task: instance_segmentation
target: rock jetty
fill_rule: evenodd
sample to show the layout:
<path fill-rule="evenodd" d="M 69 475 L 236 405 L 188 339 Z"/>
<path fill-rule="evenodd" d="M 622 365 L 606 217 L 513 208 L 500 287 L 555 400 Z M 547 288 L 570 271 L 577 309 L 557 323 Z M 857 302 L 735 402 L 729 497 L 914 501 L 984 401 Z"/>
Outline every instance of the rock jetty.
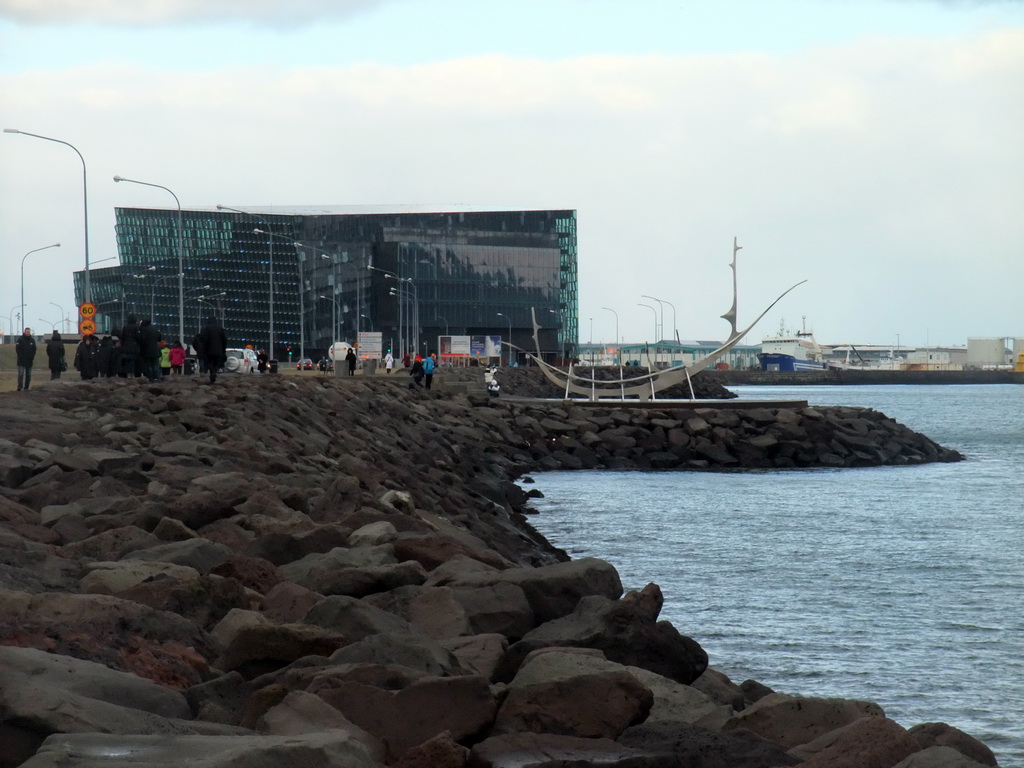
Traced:
<path fill-rule="evenodd" d="M 683 409 L 573 406 L 486 396 L 482 385 L 410 391 L 400 375 L 346 379 L 282 376 L 222 376 L 214 386 L 189 376 L 152 384 L 139 380 L 63 381 L 0 399 L 0 768 L 336 766 L 340 768 L 563 768 L 587 765 L 644 768 L 898 767 L 997 765 L 986 746 L 948 723 L 899 726 L 876 703 L 779 693 L 756 681 L 733 682 L 714 668 L 697 640 L 658 617 L 666 597 L 656 584 L 625 594 L 614 565 L 594 558 L 570 559 L 530 527 L 517 477 L 548 468 L 675 467 L 689 470 L 914 463 L 957 460 L 958 455 L 876 413 L 859 409 Z"/>

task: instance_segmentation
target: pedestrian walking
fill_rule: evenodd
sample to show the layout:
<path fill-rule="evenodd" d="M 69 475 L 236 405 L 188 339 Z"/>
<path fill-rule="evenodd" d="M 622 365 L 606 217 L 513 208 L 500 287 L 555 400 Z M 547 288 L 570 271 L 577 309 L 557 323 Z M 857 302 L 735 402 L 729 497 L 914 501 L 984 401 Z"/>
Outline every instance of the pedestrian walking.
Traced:
<path fill-rule="evenodd" d="M 160 358 L 159 356 L 159 368 L 162 377 L 167 377 L 170 373 L 171 369 L 170 352 L 170 348 L 165 340 L 161 340 L 159 343 Z"/>
<path fill-rule="evenodd" d="M 145 318 L 139 324 L 139 354 L 142 366 L 142 372 L 149 381 L 158 381 L 162 375 L 160 369 L 160 345 L 161 338 L 158 328 L 152 324 L 151 318 Z"/>
<path fill-rule="evenodd" d="M 417 354 L 409 369 L 410 376 L 413 378 L 409 385 L 410 389 L 418 388 L 422 387 L 422 382 L 424 375 L 424 360 Z"/>
<path fill-rule="evenodd" d="M 32 368 L 37 347 L 30 328 L 26 327 L 16 343 L 17 375 L 17 391 L 30 389 Z"/>
<path fill-rule="evenodd" d="M 77 348 L 74 360 L 74 368 L 79 371 L 81 379 L 90 380 L 97 377 L 99 373 L 99 346 L 93 334 L 86 334 L 82 339 Z"/>
<path fill-rule="evenodd" d="M 168 356 L 172 373 L 175 375 L 182 375 L 184 362 L 186 357 L 186 351 L 179 340 L 176 340 L 169 349 Z"/>
<path fill-rule="evenodd" d="M 394 363 L 394 357 L 389 349 L 384 359 L 386 374 L 390 375 L 392 371 Z"/>
<path fill-rule="evenodd" d="M 345 358 L 347 363 L 349 376 L 354 376 L 355 370 L 356 370 L 357 358 L 353 348 L 349 347 Z"/>
<path fill-rule="evenodd" d="M 197 337 L 197 353 L 204 362 L 209 373 L 209 379 L 211 384 L 215 383 L 217 374 L 219 370 L 226 360 L 226 352 L 228 344 L 225 330 L 219 323 L 216 317 L 212 315 L 206 319 L 206 324 Z"/>
<path fill-rule="evenodd" d="M 430 390 L 432 386 L 432 382 L 436 366 L 436 359 L 433 353 L 430 353 L 423 361 L 424 383 L 425 389 Z"/>
<path fill-rule="evenodd" d="M 113 339 L 108 334 L 100 340 L 97 353 L 97 361 L 100 378 L 108 378 L 116 376 L 119 369 L 119 351 Z"/>
<path fill-rule="evenodd" d="M 140 349 L 139 326 L 135 315 L 129 315 L 119 334 L 120 346 L 120 357 L 119 374 L 122 378 L 129 377 L 138 377 L 142 375 L 142 368 L 140 360 Z"/>
<path fill-rule="evenodd" d="M 48 365 L 51 372 L 50 380 L 59 380 L 63 371 L 67 369 L 64 344 L 59 332 L 54 330 L 51 339 L 47 342 L 46 349 L 48 361 Z"/>

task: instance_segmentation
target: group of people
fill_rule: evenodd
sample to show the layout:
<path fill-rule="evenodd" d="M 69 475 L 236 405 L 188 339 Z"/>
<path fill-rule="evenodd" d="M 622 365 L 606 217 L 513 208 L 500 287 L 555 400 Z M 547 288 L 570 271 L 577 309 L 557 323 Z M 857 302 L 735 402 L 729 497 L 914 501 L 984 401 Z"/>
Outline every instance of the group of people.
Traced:
<path fill-rule="evenodd" d="M 187 350 L 178 339 L 169 343 L 163 339 L 157 327 L 147 317 L 139 321 L 134 315 L 129 315 L 125 324 L 114 336 L 107 335 L 99 339 L 93 334 L 83 336 L 74 353 L 73 366 L 83 380 L 114 377 L 129 378 L 144 377 L 151 381 L 158 381 L 169 375 L 183 373 Z M 204 361 L 212 383 L 226 359 L 227 341 L 226 332 L 212 316 L 193 340 L 198 356 Z M 31 384 L 32 370 L 37 350 L 37 344 L 30 328 L 26 328 L 15 344 L 18 370 L 17 391 L 28 390 Z M 59 380 L 68 367 L 65 344 L 59 332 L 55 330 L 45 347 L 52 380 Z"/>
<path fill-rule="evenodd" d="M 403 364 L 409 368 L 409 372 L 413 380 L 409 384 L 410 389 L 420 388 L 431 389 L 433 377 L 437 366 L 437 358 L 436 353 L 432 352 L 425 357 L 415 354 L 411 359 L 408 353 L 403 360 Z"/>

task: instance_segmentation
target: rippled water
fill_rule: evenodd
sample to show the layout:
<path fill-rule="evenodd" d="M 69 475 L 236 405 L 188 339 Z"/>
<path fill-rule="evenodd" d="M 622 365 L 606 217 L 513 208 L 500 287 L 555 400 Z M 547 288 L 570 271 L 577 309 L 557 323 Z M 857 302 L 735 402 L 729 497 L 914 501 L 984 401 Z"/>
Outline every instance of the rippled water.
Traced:
<path fill-rule="evenodd" d="M 627 589 L 657 582 L 667 597 L 662 616 L 703 645 L 713 664 L 738 682 L 750 677 L 784 692 L 873 700 L 905 727 L 929 721 L 945 721 L 987 742 L 1004 768 L 1024 768 L 1024 386 L 736 387 L 744 399 L 807 399 L 811 404 L 870 406 L 968 456 L 966 462 L 898 468 L 701 473 L 589 471 L 544 473 L 534 477 L 545 498 L 534 501 L 533 523 L 554 543 L 576 557 L 593 554 L 615 564 Z"/>

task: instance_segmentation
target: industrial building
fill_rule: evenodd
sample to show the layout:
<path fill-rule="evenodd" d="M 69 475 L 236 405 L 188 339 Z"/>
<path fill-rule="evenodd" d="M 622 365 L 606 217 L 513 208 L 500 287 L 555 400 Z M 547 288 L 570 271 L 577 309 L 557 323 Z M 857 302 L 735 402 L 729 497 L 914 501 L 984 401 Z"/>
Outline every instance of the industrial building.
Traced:
<path fill-rule="evenodd" d="M 533 352 L 533 316 L 538 320 L 541 352 L 552 359 L 576 354 L 578 307 L 576 217 L 575 210 L 463 211 L 396 210 L 379 212 L 348 208 L 285 208 L 242 210 L 220 206 L 216 209 L 115 208 L 119 267 L 89 270 L 98 333 L 115 333 L 129 314 L 152 318 L 166 339 L 191 338 L 210 314 L 221 318 L 232 346 L 262 348 L 281 361 L 323 355 L 334 341 L 356 342 L 362 333 L 379 332 L 383 347 L 396 355 L 435 350 L 440 336 L 499 336 Z M 76 302 L 84 300 L 85 272 L 75 272 Z"/>

